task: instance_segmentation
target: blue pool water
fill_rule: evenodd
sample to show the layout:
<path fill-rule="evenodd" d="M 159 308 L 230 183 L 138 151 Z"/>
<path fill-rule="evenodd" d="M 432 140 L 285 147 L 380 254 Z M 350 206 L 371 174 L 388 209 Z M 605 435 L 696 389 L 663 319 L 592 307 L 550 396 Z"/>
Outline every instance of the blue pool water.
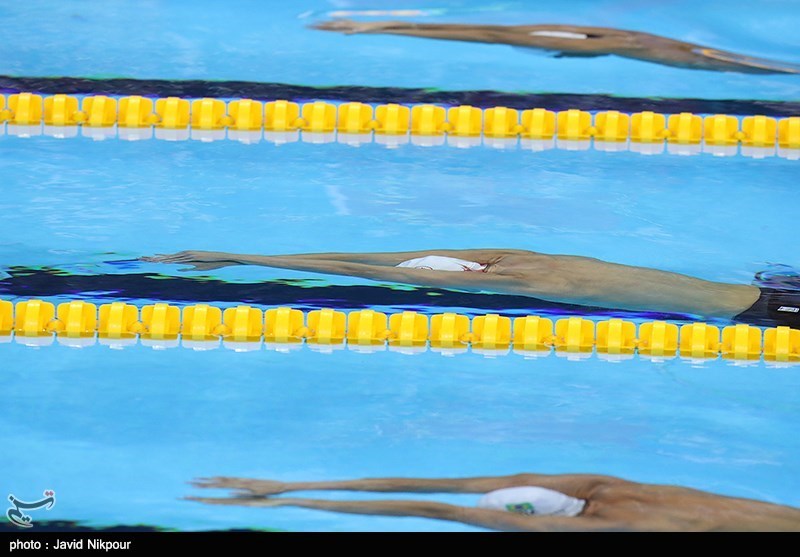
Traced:
<path fill-rule="evenodd" d="M 48 484 L 60 495 L 52 515 L 99 524 L 145 522 L 180 528 L 263 526 L 295 530 L 458 529 L 463 527 L 414 519 L 363 518 L 294 510 L 211 509 L 175 499 L 193 491 L 183 483 L 194 477 L 221 474 L 285 479 L 503 474 L 521 471 L 608 473 L 643 481 L 673 483 L 797 506 L 799 445 L 791 431 L 797 415 L 798 370 L 727 362 L 571 361 L 554 356 L 537 360 L 464 354 L 450 359 L 431 353 L 411 357 L 389 352 L 367 355 L 345 351 L 326 356 L 306 349 L 289 353 L 173 350 L 46 347 L 39 349 L 6 343 L 0 388 L 6 394 L 0 435 L 13 448 L 3 487 L 12 490 Z M 51 285 L 104 274 L 111 291 L 68 294 L 101 303 L 123 297 L 140 304 L 151 302 L 112 279 L 126 274 L 159 273 L 167 277 L 210 276 L 233 283 L 303 278 L 309 286 L 371 284 L 366 280 L 244 267 L 201 273 L 182 273 L 179 266 L 105 263 L 188 248 L 252 253 L 423 249 L 427 247 L 502 246 L 587 255 L 745 284 L 768 261 L 800 265 L 785 243 L 791 234 L 794 163 L 781 159 L 682 157 L 551 150 L 541 153 L 414 148 L 392 151 L 373 144 L 364 147 L 181 142 L 127 142 L 5 137 L 0 171 L 6 177 L 3 261 L 69 274 Z M 396 299 L 388 288 L 383 295 L 390 309 Z"/>
<path fill-rule="evenodd" d="M 320 86 L 352 85 L 578 93 L 602 93 L 629 96 L 795 100 L 800 93 L 797 76 L 725 74 L 705 71 L 689 71 L 615 57 L 562 59 L 501 45 L 487 45 L 376 35 L 347 36 L 304 29 L 307 24 L 328 18 L 329 13 L 339 11 L 414 9 L 428 13 L 411 19 L 415 21 L 499 24 L 566 24 L 613 27 L 653 33 L 754 56 L 800 63 L 800 37 L 795 33 L 800 15 L 797 3 L 791 0 L 770 0 L 756 4 L 742 0 L 652 2 L 645 0 L 570 0 L 566 2 L 389 0 L 304 0 L 288 3 L 233 0 L 223 6 L 209 0 L 176 2 L 154 0 L 139 2 L 88 0 L 77 4 L 35 0 L 0 5 L 0 17 L 5 39 L 0 47 L 0 75 L 112 77 L 265 81 Z"/>
<path fill-rule="evenodd" d="M 468 354 L 449 359 L 431 353 L 413 357 L 395 353 L 360 354 L 349 351 L 326 355 L 304 350 L 290 353 L 172 350 L 165 353 L 142 347 L 120 351 L 101 348 L 78 350 L 55 346 L 37 350 L 14 344 L 3 347 L 5 364 L 1 384 L 5 397 L 0 433 L 8 447 L 2 489 L 34 498 L 47 486 L 57 490 L 58 504 L 46 517 L 80 520 L 99 525 L 142 523 L 189 529 L 267 527 L 294 530 L 461 530 L 467 527 L 418 519 L 362 517 L 293 509 L 210 508 L 177 499 L 194 491 L 184 483 L 194 477 L 224 474 L 287 480 L 332 479 L 393 475 L 424 477 L 505 474 L 521 472 L 604 472 L 640 481 L 670 483 L 797 506 L 799 485 L 796 465 L 800 451 L 795 437 L 797 370 L 739 367 L 714 361 L 696 367 L 683 360 L 657 365 L 642 359 L 615 364 L 593 360 L 573 362 L 553 356 L 540 361 L 508 356 L 494 359 Z M 436 496 L 437 500 L 473 504 L 476 496 Z"/>
<path fill-rule="evenodd" d="M 5 448 L 0 493 L 34 500 L 47 487 L 57 491 L 58 505 L 33 520 L 67 519 L 97 526 L 141 523 L 177 529 L 273 528 L 291 530 L 473 530 L 464 525 L 418 519 L 351 516 L 296 509 L 211 508 L 179 499 L 198 492 L 185 483 L 196 477 L 222 475 L 288 480 L 341 479 L 374 476 L 452 476 L 579 472 L 610 474 L 641 482 L 673 484 L 800 507 L 800 444 L 795 433 L 800 366 L 779 367 L 763 362 L 630 359 L 616 362 L 548 357 L 375 353 L 217 350 L 45 346 L 37 348 L 0 342 L 0 440 Z M 76 298 L 104 304 L 110 301 L 235 304 L 229 293 L 256 291 L 259 306 L 326 307 L 326 291 L 348 294 L 336 304 L 362 307 L 362 285 L 380 286 L 381 309 L 403 310 L 408 290 L 358 279 L 249 267 L 200 272 L 132 261 L 140 256 L 190 249 L 262 254 L 494 247 L 582 255 L 735 283 L 750 283 L 754 273 L 776 262 L 800 268 L 800 258 L 794 249 L 797 161 L 774 157 L 646 156 L 630 152 L 432 148 L 258 143 L 21 138 L 0 134 L 0 298 L 14 301 L 35 296 L 55 302 Z M 233 3 L 237 16 L 223 18 L 211 2 L 82 3 L 80 9 L 36 1 L 0 8 L 0 23 L 8 33 L 0 48 L 0 75 L 40 76 L 237 79 L 316 85 L 342 84 L 786 100 L 797 99 L 800 77 L 701 73 L 616 58 L 557 60 L 501 47 L 386 37 L 345 37 L 306 30 L 303 22 L 329 10 L 380 8 L 384 2 Z M 606 1 L 559 4 L 438 2 L 450 12 L 424 20 L 506 23 L 546 21 L 615 26 L 649 31 L 797 63 L 796 10 L 788 1 L 757 9 L 750 4 L 669 2 L 643 9 L 642 2 Z M 222 285 L 201 301 L 190 297 L 212 278 Z M 443 495 L 435 499 L 473 505 L 476 496 Z M 417 310 L 442 312 L 419 295 Z M 300 290 L 314 291 L 314 298 L 293 303 Z M 430 8 L 434 3 L 403 3 L 403 7 Z"/>

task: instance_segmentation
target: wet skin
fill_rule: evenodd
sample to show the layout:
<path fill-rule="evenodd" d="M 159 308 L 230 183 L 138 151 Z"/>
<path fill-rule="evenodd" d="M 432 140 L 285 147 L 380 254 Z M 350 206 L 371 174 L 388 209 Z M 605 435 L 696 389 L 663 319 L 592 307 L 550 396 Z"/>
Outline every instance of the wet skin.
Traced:
<path fill-rule="evenodd" d="M 358 22 L 344 19 L 339 19 L 312 24 L 314 29 L 352 34 L 384 34 L 401 35 L 435 39 L 501 44 L 551 51 L 562 57 L 593 57 L 613 55 L 682 68 L 760 74 L 782 73 L 787 74 L 800 74 L 800 66 L 789 63 L 752 57 L 647 33 L 600 27 L 549 24 L 508 26 L 502 25 L 430 24 L 396 21 Z"/>
<path fill-rule="evenodd" d="M 562 475 L 519 474 L 511 476 L 445 479 L 381 478 L 341 481 L 289 482 L 223 477 L 200 479 L 193 483 L 196 487 L 236 490 L 235 496 L 221 498 L 203 497 L 186 497 L 190 500 L 209 504 L 262 507 L 277 507 L 288 506 L 364 515 L 411 516 L 460 522 L 489 529 L 513 531 L 800 531 L 800 509 L 746 499 L 722 496 L 683 487 L 637 483 L 609 476 L 572 474 Z M 586 501 L 583 513 L 574 517 L 524 515 L 505 511 L 459 506 L 429 501 L 399 500 L 364 500 L 352 501 L 275 497 L 286 492 L 327 490 L 368 492 L 439 493 L 486 493 L 500 488 L 535 486 L 551 489 Z"/>
<path fill-rule="evenodd" d="M 233 265 L 255 265 L 329 274 L 352 276 L 375 280 L 471 291 L 491 291 L 496 293 L 529 296 L 549 301 L 608 308 L 695 314 L 707 317 L 731 318 L 753 306 L 761 293 L 755 286 L 714 282 L 670 272 L 612 263 L 580 256 L 544 254 L 525 250 L 505 249 L 478 249 L 474 250 L 433 250 L 386 253 L 333 253 L 282 255 L 254 255 L 190 250 L 172 254 L 141 258 L 151 262 L 188 264 L 201 271 Z M 396 267 L 400 262 L 428 255 L 438 255 L 458 258 L 486 265 L 486 272 L 455 272 Z"/>

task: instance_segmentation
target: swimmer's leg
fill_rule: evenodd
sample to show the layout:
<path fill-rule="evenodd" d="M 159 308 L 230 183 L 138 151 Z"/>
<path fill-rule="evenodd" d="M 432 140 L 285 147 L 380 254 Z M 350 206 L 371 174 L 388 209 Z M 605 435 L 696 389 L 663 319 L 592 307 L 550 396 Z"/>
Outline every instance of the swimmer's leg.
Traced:
<path fill-rule="evenodd" d="M 575 474 L 557 475 L 531 474 L 518 474 L 509 476 L 487 477 L 427 479 L 423 478 L 373 478 L 337 481 L 286 482 L 229 477 L 201 478 L 191 484 L 201 488 L 232 489 L 256 496 L 276 495 L 293 491 L 314 491 L 329 490 L 373 492 L 424 493 L 486 493 L 499 489 L 524 486 L 536 486 L 556 490 L 573 497 L 586 498 L 591 490 L 601 485 L 624 482 L 624 480 L 607 476 Z"/>
<path fill-rule="evenodd" d="M 185 499 L 208 504 L 259 507 L 280 507 L 289 506 L 352 514 L 426 518 L 458 522 L 494 530 L 517 531 L 569 531 L 614 530 L 620 526 L 603 520 L 586 517 L 537 517 L 496 510 L 463 507 L 438 502 L 403 500 L 341 501 L 291 498 L 236 497 L 230 498 L 212 498 L 189 497 Z"/>

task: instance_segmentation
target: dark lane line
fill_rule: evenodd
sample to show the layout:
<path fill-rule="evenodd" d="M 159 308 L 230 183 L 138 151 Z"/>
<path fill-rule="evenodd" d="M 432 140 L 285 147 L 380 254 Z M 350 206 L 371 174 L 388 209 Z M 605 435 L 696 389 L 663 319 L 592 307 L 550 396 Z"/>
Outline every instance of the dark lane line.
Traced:
<path fill-rule="evenodd" d="M 665 113 L 678 113 L 683 112 L 740 115 L 763 115 L 777 117 L 800 116 L 800 102 L 776 101 L 673 98 L 649 98 L 621 97 L 597 94 L 534 93 L 513 93 L 493 91 L 451 91 L 411 88 L 351 86 L 315 87 L 291 84 L 236 81 L 176 80 L 148 80 L 124 78 L 100 79 L 73 77 L 24 77 L 0 76 L 0 92 L 8 94 L 27 92 L 43 94 L 74 94 L 139 95 L 152 97 L 221 98 L 246 98 L 265 101 L 283 99 L 301 102 L 311 100 L 348 101 L 370 103 L 431 103 L 449 105 L 468 105 L 484 108 L 499 106 L 519 109 L 542 108 L 553 110 L 579 109 L 586 110 L 615 110 L 623 112 L 651 111 Z"/>

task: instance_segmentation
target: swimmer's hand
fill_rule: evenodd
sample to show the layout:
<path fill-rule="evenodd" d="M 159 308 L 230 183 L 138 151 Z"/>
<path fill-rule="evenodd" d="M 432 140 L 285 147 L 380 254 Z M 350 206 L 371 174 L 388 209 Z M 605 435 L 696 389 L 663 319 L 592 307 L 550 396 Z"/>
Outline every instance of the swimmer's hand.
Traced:
<path fill-rule="evenodd" d="M 193 480 L 190 484 L 199 488 L 222 489 L 229 489 L 243 492 L 242 495 L 259 496 L 265 496 L 281 494 L 289 490 L 287 484 L 279 481 L 265 480 L 255 480 L 242 478 L 228 477 L 212 477 L 210 478 L 200 478 Z"/>
<path fill-rule="evenodd" d="M 310 27 L 318 30 L 333 31 L 341 32 L 347 34 L 372 33 L 380 32 L 389 28 L 396 26 L 397 22 L 378 21 L 380 22 L 359 22 L 346 19 L 336 19 L 312 24 Z"/>
<path fill-rule="evenodd" d="M 281 498 L 269 498 L 246 496 L 218 498 L 188 496 L 180 498 L 183 500 L 216 505 L 233 505 L 259 507 L 272 507 L 291 506 L 296 505 L 297 499 Z"/>
<path fill-rule="evenodd" d="M 211 270 L 239 264 L 229 259 L 230 255 L 223 252 L 216 252 L 191 250 L 178 252 L 174 254 L 158 254 L 154 256 L 146 256 L 138 259 L 142 261 L 156 263 L 179 264 L 184 263 L 190 265 L 190 267 L 182 270 Z"/>

